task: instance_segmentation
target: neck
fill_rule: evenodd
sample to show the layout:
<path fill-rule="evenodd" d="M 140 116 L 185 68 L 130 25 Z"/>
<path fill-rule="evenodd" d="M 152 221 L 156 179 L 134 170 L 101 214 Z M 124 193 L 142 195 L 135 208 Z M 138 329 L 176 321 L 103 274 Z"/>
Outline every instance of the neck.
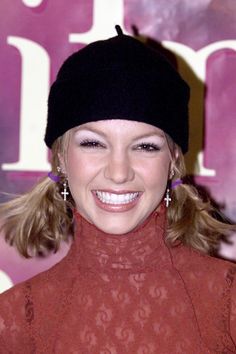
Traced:
<path fill-rule="evenodd" d="M 156 267 L 158 265 L 163 262 L 164 259 L 169 261 L 169 255 L 167 258 L 165 253 L 169 253 L 164 241 L 166 218 L 165 208 L 162 207 L 160 211 L 154 212 L 140 225 L 130 232 L 122 235 L 114 235 L 105 233 L 87 221 L 77 212 L 75 212 L 76 225 L 75 246 L 77 254 L 76 258 L 80 267 L 88 269 L 93 269 L 93 271 L 138 270 Z"/>

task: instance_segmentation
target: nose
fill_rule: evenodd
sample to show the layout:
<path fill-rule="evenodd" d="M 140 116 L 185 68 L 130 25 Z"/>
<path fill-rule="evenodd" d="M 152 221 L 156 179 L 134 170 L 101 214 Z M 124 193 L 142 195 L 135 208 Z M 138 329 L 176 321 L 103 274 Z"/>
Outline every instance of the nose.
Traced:
<path fill-rule="evenodd" d="M 133 180 L 135 175 L 133 167 L 129 157 L 127 153 L 121 152 L 117 152 L 119 153 L 111 153 L 108 158 L 106 166 L 104 170 L 104 175 L 106 179 L 108 179 L 117 184 L 122 184 Z"/>

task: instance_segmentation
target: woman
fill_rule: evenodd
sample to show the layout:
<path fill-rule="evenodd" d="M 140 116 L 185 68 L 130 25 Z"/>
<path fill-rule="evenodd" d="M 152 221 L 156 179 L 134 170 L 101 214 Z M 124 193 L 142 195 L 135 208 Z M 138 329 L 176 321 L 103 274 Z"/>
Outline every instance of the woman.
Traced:
<path fill-rule="evenodd" d="M 0 296 L 0 335 L 1 353 L 108 353 L 112 354 L 181 353 L 236 353 L 236 288 L 234 277 L 236 269 L 233 264 L 208 256 L 216 249 L 219 238 L 235 228 L 214 219 L 212 207 L 201 200 L 193 187 L 183 183 L 181 177 L 185 174 L 183 156 L 188 147 L 188 110 L 189 88 L 179 75 L 163 57 L 135 39 L 124 35 L 118 26 L 118 37 L 92 43 L 68 58 L 62 66 L 50 92 L 48 106 L 48 120 L 45 139 L 47 146 L 52 149 L 52 172 L 28 193 L 3 205 L 1 211 L 5 221 L 3 226 L 7 240 L 26 257 L 58 249 L 61 241 L 73 234 L 73 243 L 67 256 L 51 269 L 9 290 Z"/>

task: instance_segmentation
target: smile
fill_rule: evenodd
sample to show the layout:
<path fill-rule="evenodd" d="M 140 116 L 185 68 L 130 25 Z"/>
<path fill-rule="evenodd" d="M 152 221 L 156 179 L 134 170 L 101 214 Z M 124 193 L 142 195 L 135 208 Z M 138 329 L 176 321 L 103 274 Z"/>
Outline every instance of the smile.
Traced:
<path fill-rule="evenodd" d="M 126 204 L 132 203 L 134 201 L 138 198 L 140 193 L 139 192 L 129 193 L 120 194 L 105 192 L 96 190 L 95 193 L 97 197 L 102 203 L 115 205 Z"/>

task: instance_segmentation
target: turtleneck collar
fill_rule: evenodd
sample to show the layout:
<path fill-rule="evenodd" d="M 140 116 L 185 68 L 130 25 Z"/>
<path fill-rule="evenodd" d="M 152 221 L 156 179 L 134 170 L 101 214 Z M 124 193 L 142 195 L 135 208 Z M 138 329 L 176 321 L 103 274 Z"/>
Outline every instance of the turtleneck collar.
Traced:
<path fill-rule="evenodd" d="M 170 257 L 168 249 L 164 242 L 166 219 L 166 209 L 164 205 L 161 205 L 160 210 L 154 212 L 140 225 L 133 230 L 123 235 L 115 235 L 106 233 L 102 231 L 82 217 L 78 212 L 75 212 L 76 227 L 75 240 L 76 257 L 79 267 L 85 269 L 93 269 L 93 271 L 111 271 L 128 270 L 133 271 L 150 270 L 160 265 L 163 266 L 170 262 Z"/>

